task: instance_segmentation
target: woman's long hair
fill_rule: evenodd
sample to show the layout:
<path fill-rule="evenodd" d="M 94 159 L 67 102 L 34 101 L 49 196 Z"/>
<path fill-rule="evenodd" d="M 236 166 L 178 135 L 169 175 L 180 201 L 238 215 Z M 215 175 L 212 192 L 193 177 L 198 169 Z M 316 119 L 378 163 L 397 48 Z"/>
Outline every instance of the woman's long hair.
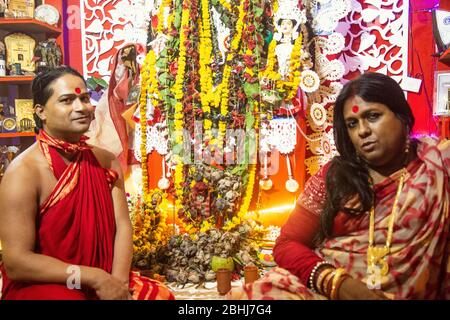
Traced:
<path fill-rule="evenodd" d="M 38 104 L 44 106 L 53 94 L 54 91 L 51 86 L 52 83 L 64 75 L 69 74 L 76 76 L 82 79 L 86 83 L 83 77 L 79 72 L 72 68 L 64 65 L 53 68 L 49 68 L 45 69 L 37 74 L 33 81 L 31 85 L 34 106 Z M 41 119 L 40 119 L 35 112 L 33 115 L 34 119 L 36 125 L 34 131 L 35 129 L 36 134 L 40 132 L 38 131 L 43 128 L 43 124 Z"/>
<path fill-rule="evenodd" d="M 355 96 L 360 96 L 365 102 L 380 103 L 386 105 L 401 121 L 405 125 L 408 136 L 414 124 L 414 116 L 402 90 L 396 81 L 385 75 L 378 73 L 365 73 L 345 85 L 337 98 L 334 108 L 334 115 L 333 122 L 335 143 L 340 156 L 335 156 L 332 160 L 326 176 L 326 200 L 320 223 L 320 232 L 316 243 L 332 236 L 334 218 L 338 211 L 342 211 L 354 216 L 369 211 L 372 206 L 374 197 L 368 170 L 362 161 L 358 160 L 355 148 L 348 133 L 343 111 L 345 102 Z M 359 195 L 361 206 L 356 209 L 349 210 L 344 208 L 345 203 L 355 195 Z"/>

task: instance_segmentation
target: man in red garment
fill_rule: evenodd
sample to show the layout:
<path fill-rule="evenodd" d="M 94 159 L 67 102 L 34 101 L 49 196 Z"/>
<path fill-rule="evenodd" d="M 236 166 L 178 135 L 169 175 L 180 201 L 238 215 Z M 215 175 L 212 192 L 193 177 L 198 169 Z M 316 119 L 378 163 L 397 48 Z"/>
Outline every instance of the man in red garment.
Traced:
<path fill-rule="evenodd" d="M 88 130 L 94 111 L 83 77 L 73 69 L 63 66 L 38 74 L 32 85 L 35 108 L 35 121 L 39 130 L 37 142 L 15 159 L 5 173 L 0 189 L 0 237 L 3 248 L 3 264 L 0 268 L 3 278 L 2 299 L 170 299 L 174 297 L 169 290 L 159 283 L 130 272 L 132 253 L 132 229 L 128 213 L 122 173 L 118 162 L 113 155 L 101 149 L 87 145 L 83 134 Z"/>

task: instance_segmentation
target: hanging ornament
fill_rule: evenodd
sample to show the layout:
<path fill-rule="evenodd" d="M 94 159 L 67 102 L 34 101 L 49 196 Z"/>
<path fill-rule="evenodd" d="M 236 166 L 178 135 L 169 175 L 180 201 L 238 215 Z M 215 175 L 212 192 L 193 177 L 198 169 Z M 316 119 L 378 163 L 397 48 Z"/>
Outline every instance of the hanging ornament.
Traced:
<path fill-rule="evenodd" d="M 163 155 L 162 160 L 162 173 L 163 173 L 161 178 L 158 182 L 158 184 L 157 184 L 159 189 L 164 190 L 168 189 L 170 185 L 170 181 L 166 178 L 166 164 L 165 155 Z"/>
<path fill-rule="evenodd" d="M 273 184 L 272 180 L 268 177 L 268 159 L 267 152 L 265 152 L 264 157 L 264 166 L 263 170 L 264 170 L 263 176 L 263 180 L 262 178 L 259 183 L 262 190 L 267 191 L 271 189 L 273 185 Z"/>
<path fill-rule="evenodd" d="M 306 70 L 301 73 L 301 77 L 300 86 L 302 90 L 308 93 L 314 92 L 315 91 L 319 88 L 320 84 L 320 79 L 316 72 L 315 72 L 311 70 Z"/>
<path fill-rule="evenodd" d="M 293 178 L 293 176 L 290 162 L 289 155 L 290 154 L 286 154 L 286 158 L 288 173 L 288 179 L 285 184 L 285 186 L 286 190 L 292 193 L 294 193 L 298 190 L 299 186 L 298 182 Z"/>

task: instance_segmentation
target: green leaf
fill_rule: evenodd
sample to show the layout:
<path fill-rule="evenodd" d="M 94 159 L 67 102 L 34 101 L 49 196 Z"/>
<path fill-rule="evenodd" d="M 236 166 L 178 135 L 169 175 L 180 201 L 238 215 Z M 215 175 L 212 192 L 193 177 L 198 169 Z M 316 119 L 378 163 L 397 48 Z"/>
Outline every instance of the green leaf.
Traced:
<path fill-rule="evenodd" d="M 102 78 L 94 78 L 94 79 L 98 86 L 99 84 L 103 89 L 107 88 L 109 84 Z"/>
<path fill-rule="evenodd" d="M 181 155 L 181 154 L 183 150 L 183 144 L 174 144 L 172 148 L 172 150 L 173 154 L 177 155 Z"/>
<path fill-rule="evenodd" d="M 254 6 L 254 10 L 255 16 L 259 17 L 263 15 L 264 11 L 263 8 L 256 6 Z"/>
<path fill-rule="evenodd" d="M 164 59 L 162 53 L 160 57 L 160 58 L 157 59 L 156 64 L 156 68 L 157 66 L 160 70 L 164 70 L 167 69 L 167 65 L 166 60 L 168 59 Z"/>
<path fill-rule="evenodd" d="M 91 78 L 87 79 L 86 83 L 89 90 L 95 90 L 97 88 L 97 84 L 94 78 L 93 77 L 89 77 Z"/>
<path fill-rule="evenodd" d="M 246 118 L 246 128 L 252 128 L 255 122 L 255 118 L 253 114 L 254 113 L 248 112 L 247 111 Z"/>
<path fill-rule="evenodd" d="M 168 72 L 164 72 L 160 74 L 158 78 L 159 79 L 159 83 L 164 84 L 166 84 L 168 82 L 169 78 L 170 77 Z"/>
<path fill-rule="evenodd" d="M 245 172 L 247 166 L 245 165 L 238 165 L 236 166 L 231 170 L 231 174 L 236 175 L 242 175 L 243 172 Z"/>
<path fill-rule="evenodd" d="M 252 99 L 253 95 L 258 94 L 260 90 L 259 83 L 255 82 L 256 83 L 244 83 L 244 91 L 246 95 L 249 99 Z"/>
<path fill-rule="evenodd" d="M 175 106 L 176 102 L 177 104 L 177 99 L 173 98 L 170 98 L 169 100 L 172 107 Z"/>
<path fill-rule="evenodd" d="M 175 28 L 178 29 L 180 28 L 181 24 L 181 14 L 175 14 L 174 21 L 173 23 Z"/>

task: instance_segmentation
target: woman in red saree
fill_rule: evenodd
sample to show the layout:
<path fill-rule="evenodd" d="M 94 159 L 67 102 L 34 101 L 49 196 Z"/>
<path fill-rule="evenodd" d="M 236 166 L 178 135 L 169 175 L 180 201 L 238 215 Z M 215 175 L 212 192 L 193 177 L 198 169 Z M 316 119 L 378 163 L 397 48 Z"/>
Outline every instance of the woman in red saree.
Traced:
<path fill-rule="evenodd" d="M 173 299 L 173 295 L 164 285 L 130 271 L 132 251 L 131 224 L 129 219 L 120 164 L 111 154 L 101 149 L 88 146 L 83 135 L 89 127 L 94 109 L 91 104 L 84 80 L 80 74 L 68 67 L 61 67 L 38 74 L 32 84 L 35 106 L 35 118 L 39 132 L 36 143 L 24 152 L 9 167 L 0 186 L 0 236 L 3 248 L 3 264 L 0 269 L 3 280 L 2 299 Z"/>
<path fill-rule="evenodd" d="M 230 298 L 239 299 L 450 299 L 449 197 L 450 153 L 450 141 L 439 141 L 430 137 L 410 138 L 410 131 L 414 123 L 414 118 L 401 89 L 395 81 L 381 74 L 367 73 L 345 85 L 336 102 L 334 110 L 334 127 L 336 144 L 339 154 L 307 182 L 305 189 L 299 198 L 295 209 L 284 226 L 274 248 L 274 256 L 279 267 L 268 273 L 253 285 L 247 285 L 230 293 Z"/>

